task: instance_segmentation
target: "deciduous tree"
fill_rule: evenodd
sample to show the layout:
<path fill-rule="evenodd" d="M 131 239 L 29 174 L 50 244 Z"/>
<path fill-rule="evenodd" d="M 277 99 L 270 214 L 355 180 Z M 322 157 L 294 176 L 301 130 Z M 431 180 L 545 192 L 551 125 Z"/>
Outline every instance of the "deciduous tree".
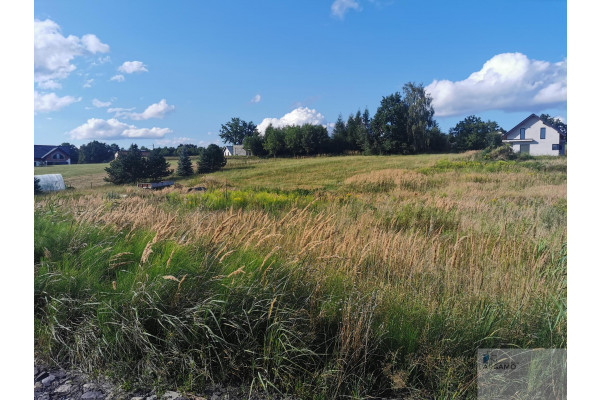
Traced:
<path fill-rule="evenodd" d="M 221 126 L 220 132 L 219 136 L 220 136 L 224 143 L 227 143 L 235 145 L 239 145 L 243 144 L 243 140 L 248 136 L 252 135 L 256 129 L 256 125 L 252 121 L 248 122 L 244 121 L 239 118 L 232 118 L 232 120 Z"/>
<path fill-rule="evenodd" d="M 102 163 L 107 162 L 113 159 L 115 154 L 114 149 L 110 146 L 105 143 L 99 142 L 95 140 L 79 147 L 79 163 Z"/>
<path fill-rule="evenodd" d="M 454 127 L 449 130 L 449 140 L 454 150 L 458 151 L 475 150 L 480 150 L 489 147 L 495 147 L 501 145 L 501 127 L 494 121 L 489 121 L 485 122 L 475 115 L 471 115 L 461 121 Z"/>
<path fill-rule="evenodd" d="M 60 145 L 63 148 L 69 149 L 68 150 L 70 157 L 71 164 L 77 164 L 79 161 L 79 149 L 74 145 L 67 142 L 65 142 Z"/>
<path fill-rule="evenodd" d="M 250 151 L 252 155 L 260 157 L 266 156 L 267 152 L 264 147 L 264 137 L 257 132 L 254 133 L 254 134 L 246 137 L 243 142 L 243 148 L 248 151 Z"/>

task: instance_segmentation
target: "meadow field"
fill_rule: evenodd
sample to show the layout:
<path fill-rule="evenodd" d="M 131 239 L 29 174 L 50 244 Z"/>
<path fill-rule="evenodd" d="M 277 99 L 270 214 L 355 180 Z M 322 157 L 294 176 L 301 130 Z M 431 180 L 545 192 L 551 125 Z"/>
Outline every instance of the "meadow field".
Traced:
<path fill-rule="evenodd" d="M 231 158 L 223 171 L 176 180 L 176 186 L 155 192 L 101 182 L 106 164 L 37 168 L 35 173 L 62 173 L 71 190 L 35 197 L 35 355 L 40 360 L 109 376 L 127 388 L 146 386 L 193 391 L 215 382 L 310 399 L 389 397 L 450 399 L 476 397 L 476 354 L 478 348 L 566 348 L 566 272 L 567 158 L 543 157 L 517 161 L 490 161 L 475 152 L 449 155 L 316 157 L 293 159 Z"/>

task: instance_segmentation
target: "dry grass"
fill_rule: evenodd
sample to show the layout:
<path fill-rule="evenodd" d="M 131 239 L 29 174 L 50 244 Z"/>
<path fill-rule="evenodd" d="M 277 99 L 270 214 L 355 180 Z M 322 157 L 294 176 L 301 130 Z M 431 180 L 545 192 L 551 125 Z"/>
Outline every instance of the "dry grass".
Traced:
<path fill-rule="evenodd" d="M 430 298 L 440 285 L 424 285 L 423 276 L 442 285 L 445 294 L 454 298 L 467 298 L 484 295 L 510 298 L 515 308 L 530 296 L 538 297 L 549 289 L 545 282 L 536 280 L 536 270 L 544 267 L 566 239 L 566 226 L 545 228 L 539 219 L 539 206 L 522 206 L 519 198 L 532 199 L 532 194 L 475 187 L 468 181 L 454 181 L 450 196 L 425 195 L 414 201 L 404 188 L 396 188 L 388 193 L 372 196 L 372 203 L 379 206 L 376 210 L 364 209 L 357 215 L 355 203 L 341 205 L 331 204 L 319 212 L 310 212 L 308 206 L 302 209 L 292 208 L 283 215 L 276 215 L 260 210 L 231 210 L 224 212 L 193 210 L 185 213 L 165 207 L 165 193 L 144 193 L 143 198 L 132 192 L 129 197 L 110 203 L 97 194 L 76 198 L 49 198 L 36 203 L 39 208 L 49 202 L 76 216 L 77 222 L 114 226 L 132 231 L 143 228 L 158 232 L 145 248 L 141 262 L 145 262 L 157 239 L 179 239 L 189 243 L 200 242 L 222 250 L 241 247 L 261 249 L 270 256 L 274 251 L 291 262 L 304 263 L 324 278 L 332 271 L 350 277 L 358 284 L 376 282 L 383 287 L 390 285 Z M 350 178 L 350 183 L 368 179 L 376 181 L 382 176 L 393 181 L 427 185 L 427 178 L 413 172 L 405 173 L 386 170 L 370 175 Z M 391 226 L 381 214 L 403 213 L 401 206 L 419 204 L 427 207 L 422 215 L 416 212 L 402 223 Z M 548 204 L 560 198 L 564 188 L 536 186 L 527 189 Z M 429 209 L 443 214 L 456 213 L 456 228 L 449 232 L 436 227 Z M 509 186 L 515 178 L 509 174 L 502 183 Z M 467 191 L 471 195 L 459 201 L 457 194 Z M 389 203 L 389 196 L 408 199 Z M 542 239 L 546 246 L 538 252 L 537 247 Z M 436 307 L 436 303 L 428 303 L 428 307 Z M 502 201 L 502 192 L 509 201 Z"/>
<path fill-rule="evenodd" d="M 313 179 L 321 187 L 338 182 L 328 190 L 314 191 L 314 201 L 303 207 L 292 206 L 283 209 L 237 208 L 216 211 L 207 207 L 183 207 L 168 201 L 171 195 L 187 196 L 185 188 L 151 192 L 122 187 L 119 195 L 109 199 L 101 190 L 43 196 L 36 201 L 36 210 L 56 210 L 73 218 L 78 226 L 109 227 L 133 237 L 139 230 L 153 233 L 140 252 L 140 267 L 149 261 L 156 246 L 168 241 L 183 247 L 206 249 L 218 264 L 227 264 L 240 251 L 252 251 L 259 255 L 260 284 L 265 284 L 275 261 L 298 271 L 316 285 L 309 309 L 316 308 L 316 321 L 332 313 L 339 316 L 335 345 L 336 360 L 326 383 L 333 397 L 341 393 L 344 382 L 362 380 L 372 372 L 371 357 L 383 347 L 377 340 L 385 337 L 387 373 L 392 384 L 402 388 L 423 381 L 439 395 L 463 394 L 472 388 L 472 376 L 458 373 L 469 370 L 471 354 L 479 345 L 566 346 L 566 289 L 565 271 L 559 267 L 566 239 L 566 174 L 562 169 L 567 160 L 542 160 L 541 170 L 519 166 L 519 170 L 497 172 L 475 168 L 428 170 L 438 158 L 424 157 L 416 161 L 380 158 L 386 162 L 367 172 L 362 164 L 347 171 Z M 168 249 L 163 279 L 177 282 L 177 300 L 185 278 L 169 272 L 175 250 Z M 249 264 L 240 262 L 221 275 L 234 281 L 248 278 Z M 267 319 L 277 312 L 281 292 L 264 303 Z M 125 265 L 132 262 L 125 251 L 112 257 L 110 265 Z M 450 365 L 461 365 L 444 378 L 440 368 Z M 283 173 L 261 187 L 280 186 Z M 236 174 L 232 186 L 251 188 Z M 309 158 L 308 164 L 330 163 L 334 161 Z M 332 308 L 314 306 L 320 298 Z M 294 170 L 299 160 L 290 160 L 288 166 Z M 242 170 L 246 175 L 251 166 L 247 165 Z M 305 176 L 294 182 L 307 182 Z"/>

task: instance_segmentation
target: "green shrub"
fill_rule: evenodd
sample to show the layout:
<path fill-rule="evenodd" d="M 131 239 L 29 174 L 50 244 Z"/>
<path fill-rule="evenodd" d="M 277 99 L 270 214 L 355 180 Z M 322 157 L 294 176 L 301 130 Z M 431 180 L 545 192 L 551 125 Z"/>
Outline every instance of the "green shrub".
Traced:
<path fill-rule="evenodd" d="M 513 150 L 511 145 L 505 144 L 499 147 L 493 148 L 487 147 L 482 153 L 482 158 L 485 160 L 501 160 L 505 161 L 509 160 L 513 160 L 517 158 Z"/>

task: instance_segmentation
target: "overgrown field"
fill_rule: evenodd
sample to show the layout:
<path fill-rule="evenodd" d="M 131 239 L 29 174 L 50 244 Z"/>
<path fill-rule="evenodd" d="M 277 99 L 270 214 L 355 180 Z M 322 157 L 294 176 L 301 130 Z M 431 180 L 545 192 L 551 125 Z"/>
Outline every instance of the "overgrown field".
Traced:
<path fill-rule="evenodd" d="M 253 390 L 293 393 L 303 398 L 365 398 L 371 396 L 404 396 L 414 398 L 472 398 L 476 396 L 475 357 L 478 347 L 566 347 L 566 158 L 542 158 L 525 161 L 482 161 L 470 154 L 449 156 L 332 157 L 280 160 L 235 160 L 223 172 L 181 181 L 179 187 L 153 192 L 114 186 L 39 196 L 35 204 L 35 356 L 97 373 L 107 373 L 126 386 L 149 385 L 194 390 L 212 382 L 242 384 Z M 203 186 L 209 190 L 188 192 L 187 186 Z"/>

